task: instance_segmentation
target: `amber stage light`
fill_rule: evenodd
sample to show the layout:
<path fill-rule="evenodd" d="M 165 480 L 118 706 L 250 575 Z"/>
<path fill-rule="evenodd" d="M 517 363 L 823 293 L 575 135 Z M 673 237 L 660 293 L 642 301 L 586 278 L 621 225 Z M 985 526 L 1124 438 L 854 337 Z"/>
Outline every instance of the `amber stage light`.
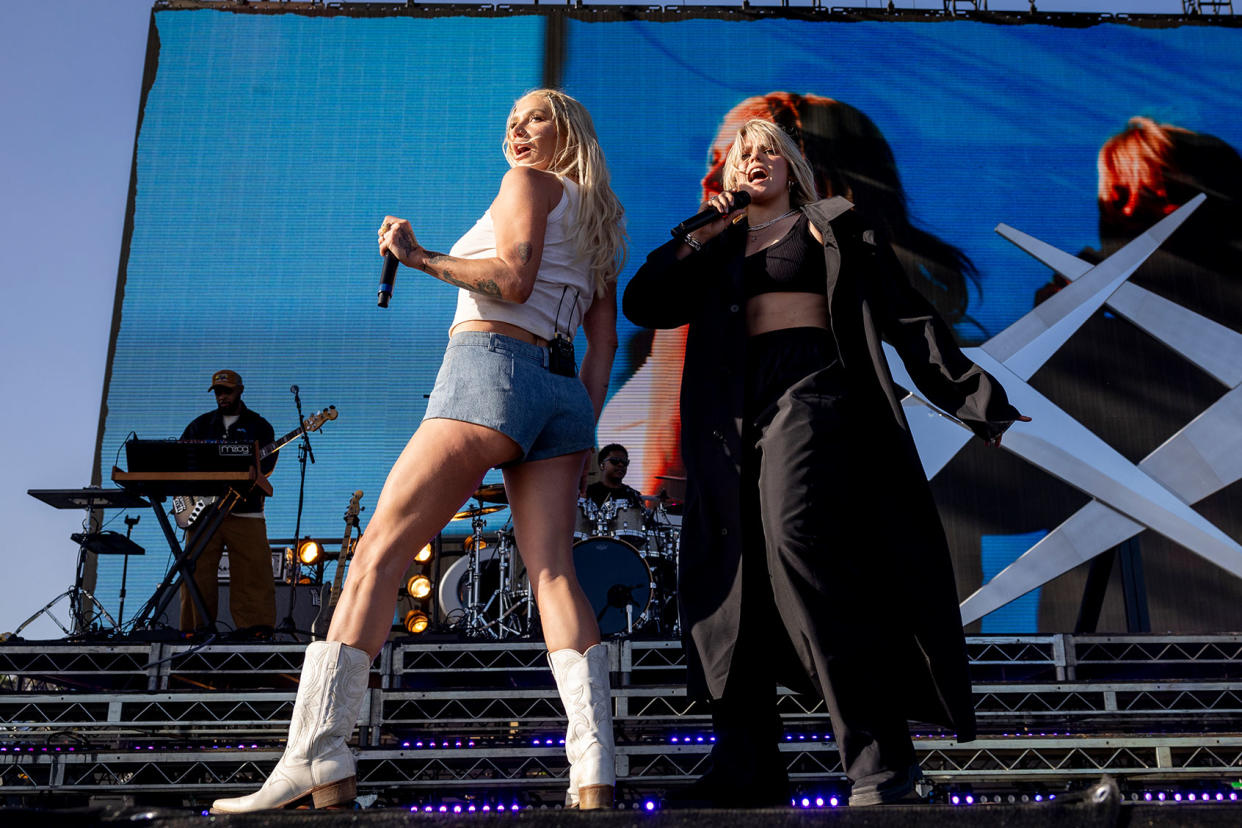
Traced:
<path fill-rule="evenodd" d="M 432 587 L 431 580 L 425 575 L 419 575 L 411 577 L 407 583 L 407 591 L 409 595 L 417 599 L 421 599 L 425 598 L 431 593 Z"/>
<path fill-rule="evenodd" d="M 421 634 L 426 630 L 429 624 L 429 618 L 424 612 L 417 610 L 411 610 L 405 615 L 404 622 L 404 626 L 407 631 L 412 634 Z"/>

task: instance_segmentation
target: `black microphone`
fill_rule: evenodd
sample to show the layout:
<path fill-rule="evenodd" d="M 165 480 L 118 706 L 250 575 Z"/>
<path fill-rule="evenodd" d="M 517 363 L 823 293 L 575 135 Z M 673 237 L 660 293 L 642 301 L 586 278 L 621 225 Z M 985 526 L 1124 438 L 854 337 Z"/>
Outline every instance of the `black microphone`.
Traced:
<path fill-rule="evenodd" d="M 384 261 L 382 266 L 381 277 L 377 295 L 377 305 L 382 308 L 387 308 L 390 300 L 395 282 L 395 277 L 398 267 L 399 261 L 393 252 L 389 251 L 384 254 Z"/>
<path fill-rule="evenodd" d="M 296 398 L 299 394 L 299 390 L 300 390 L 298 385 L 295 384 L 290 386 L 290 391 Z"/>
<path fill-rule="evenodd" d="M 710 206 L 674 227 L 671 231 L 672 236 L 679 239 L 688 234 L 721 218 L 721 214 L 714 208 Z M 733 209 L 740 209 L 746 207 L 752 199 L 747 191 L 733 191 Z"/>

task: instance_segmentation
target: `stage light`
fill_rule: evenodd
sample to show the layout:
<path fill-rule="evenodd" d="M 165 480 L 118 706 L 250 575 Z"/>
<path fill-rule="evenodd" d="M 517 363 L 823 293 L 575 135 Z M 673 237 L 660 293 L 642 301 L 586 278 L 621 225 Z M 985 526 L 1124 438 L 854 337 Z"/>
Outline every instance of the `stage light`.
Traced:
<path fill-rule="evenodd" d="M 404 627 L 409 633 L 417 635 L 423 633 L 429 625 L 429 617 L 424 613 L 417 610 L 411 610 L 406 615 L 404 619 Z"/>
<path fill-rule="evenodd" d="M 417 552 L 413 560 L 418 563 L 426 563 L 430 561 L 433 555 L 432 543 L 428 543 Z"/>
<path fill-rule="evenodd" d="M 407 591 L 411 597 L 418 599 L 426 598 L 431 593 L 432 589 L 431 579 L 422 574 L 411 577 L 407 583 Z"/>
<path fill-rule="evenodd" d="M 313 565 L 317 563 L 322 556 L 322 548 L 317 542 L 308 538 L 301 543 L 298 548 L 298 558 L 301 563 L 305 565 Z"/>

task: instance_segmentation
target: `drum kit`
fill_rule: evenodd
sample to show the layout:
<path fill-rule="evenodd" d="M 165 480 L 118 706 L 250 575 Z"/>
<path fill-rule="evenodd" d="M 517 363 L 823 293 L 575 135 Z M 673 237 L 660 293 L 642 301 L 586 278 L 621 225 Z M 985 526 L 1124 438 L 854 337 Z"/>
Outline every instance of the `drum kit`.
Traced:
<path fill-rule="evenodd" d="M 642 496 L 642 503 L 609 499 L 597 506 L 591 499 L 579 498 L 573 540 L 573 560 L 578 579 L 595 612 L 602 636 L 618 637 L 636 634 L 678 637 L 680 633 L 676 599 L 676 577 L 681 526 L 678 505 L 661 496 Z M 503 484 L 486 484 L 475 491 L 469 504 L 455 515 L 453 520 L 471 520 L 471 531 L 464 541 L 465 554 L 444 571 L 437 596 L 449 627 L 471 638 L 501 639 L 530 637 L 537 631 L 537 613 L 525 568 L 521 564 L 512 527 L 508 523 L 493 534 L 484 536 L 485 516 L 504 508 L 508 501 Z"/>

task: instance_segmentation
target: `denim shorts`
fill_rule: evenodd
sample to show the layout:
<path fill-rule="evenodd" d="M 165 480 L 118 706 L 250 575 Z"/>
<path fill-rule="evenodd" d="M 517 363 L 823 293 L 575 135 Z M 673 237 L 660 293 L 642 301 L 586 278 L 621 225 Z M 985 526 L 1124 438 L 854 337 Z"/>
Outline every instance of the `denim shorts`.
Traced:
<path fill-rule="evenodd" d="M 553 374 L 548 369 L 548 349 L 493 332 L 465 331 L 451 337 L 423 418 L 447 418 L 481 425 L 503 433 L 519 445 L 524 455 L 517 462 L 535 461 L 586 450 L 595 446 L 594 408 L 581 379 Z"/>

